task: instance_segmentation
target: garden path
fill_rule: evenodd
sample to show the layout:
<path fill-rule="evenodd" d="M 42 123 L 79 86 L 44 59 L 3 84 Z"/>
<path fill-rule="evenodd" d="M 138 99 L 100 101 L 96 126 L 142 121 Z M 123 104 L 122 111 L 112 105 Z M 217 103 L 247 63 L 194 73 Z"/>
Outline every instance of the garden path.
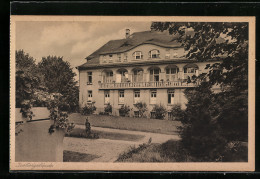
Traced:
<path fill-rule="evenodd" d="M 83 138 L 65 137 L 64 140 L 64 150 L 72 151 L 77 152 L 100 156 L 100 157 L 93 160 L 90 162 L 113 162 L 117 159 L 119 155 L 130 148 L 130 146 L 137 146 L 143 143 L 147 143 L 150 137 L 151 139 L 152 137 L 152 143 L 162 143 L 167 141 L 171 139 L 175 140 L 179 140 L 181 138 L 177 135 L 173 135 L 161 134 L 146 132 L 134 131 L 114 129 L 109 128 L 95 127 L 91 127 L 92 130 L 101 131 L 112 132 L 126 134 L 142 135 L 145 136 L 145 137 L 137 141 L 114 140 L 108 139 L 87 139 Z M 85 128 L 85 126 L 83 125 L 77 125 L 74 127 L 79 128 Z"/>

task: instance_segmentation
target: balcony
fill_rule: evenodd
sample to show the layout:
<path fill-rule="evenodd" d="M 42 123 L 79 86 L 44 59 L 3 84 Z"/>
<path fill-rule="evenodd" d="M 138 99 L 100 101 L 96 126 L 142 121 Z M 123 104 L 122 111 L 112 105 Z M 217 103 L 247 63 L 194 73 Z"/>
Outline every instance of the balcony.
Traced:
<path fill-rule="evenodd" d="M 157 88 L 181 88 L 194 87 L 198 84 L 194 83 L 189 83 L 181 81 L 169 81 L 163 82 L 165 81 L 162 81 L 158 82 L 131 82 L 113 83 L 99 83 L 99 89 L 137 89 L 144 88 L 142 89 Z"/>

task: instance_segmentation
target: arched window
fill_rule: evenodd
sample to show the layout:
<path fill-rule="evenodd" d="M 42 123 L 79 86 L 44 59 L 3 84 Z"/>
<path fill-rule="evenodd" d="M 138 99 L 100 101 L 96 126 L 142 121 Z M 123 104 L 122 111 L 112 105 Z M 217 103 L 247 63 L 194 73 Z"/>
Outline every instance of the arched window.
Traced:
<path fill-rule="evenodd" d="M 137 51 L 133 53 L 133 57 L 138 60 L 138 59 L 142 59 L 143 57 L 143 55 L 141 51 Z"/>
<path fill-rule="evenodd" d="M 149 51 L 149 57 L 152 58 L 159 58 L 160 52 L 160 51 L 156 49 L 152 49 L 154 50 Z"/>
<path fill-rule="evenodd" d="M 160 68 L 156 67 L 152 68 L 150 68 L 150 81 L 159 81 L 160 79 L 159 78 L 160 70 L 161 72 Z"/>
<path fill-rule="evenodd" d="M 185 65 L 183 69 L 184 71 L 184 79 L 187 79 L 188 77 L 192 78 L 194 76 L 198 76 L 198 69 L 199 69 L 197 65 L 195 64 L 189 64 Z"/>
<path fill-rule="evenodd" d="M 179 68 L 175 65 L 170 65 L 172 66 L 168 66 L 165 68 L 166 72 L 166 81 L 176 81 L 178 76 Z"/>
<path fill-rule="evenodd" d="M 143 69 L 139 68 L 136 68 L 132 70 L 133 72 L 133 82 L 142 82 L 143 80 Z"/>

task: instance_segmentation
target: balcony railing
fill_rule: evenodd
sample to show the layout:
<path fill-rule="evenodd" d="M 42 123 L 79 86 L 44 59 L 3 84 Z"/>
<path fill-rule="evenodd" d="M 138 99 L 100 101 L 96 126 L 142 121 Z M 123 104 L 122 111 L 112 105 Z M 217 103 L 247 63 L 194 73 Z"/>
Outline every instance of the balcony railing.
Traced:
<path fill-rule="evenodd" d="M 99 89 L 125 89 L 146 88 L 179 88 L 194 87 L 198 84 L 194 83 L 189 83 L 181 81 L 161 81 L 159 82 L 131 82 L 113 83 L 99 83 Z"/>

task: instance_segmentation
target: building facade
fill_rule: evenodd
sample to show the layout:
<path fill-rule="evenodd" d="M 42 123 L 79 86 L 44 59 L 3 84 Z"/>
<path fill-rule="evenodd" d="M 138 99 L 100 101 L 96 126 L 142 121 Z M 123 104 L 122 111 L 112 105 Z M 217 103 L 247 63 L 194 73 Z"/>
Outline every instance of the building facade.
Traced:
<path fill-rule="evenodd" d="M 123 104 L 131 107 L 130 116 L 137 116 L 138 112 L 134 105 L 139 102 L 146 102 L 148 109 L 147 117 L 150 117 L 153 108 L 155 104 L 162 104 L 169 112 L 174 104 L 180 104 L 184 110 L 187 101 L 183 92 L 187 88 L 193 88 L 197 85 L 194 83 L 188 83 L 188 79 L 206 72 L 205 68 L 206 64 L 214 63 L 213 61 L 201 62 L 191 59 L 185 58 L 186 52 L 177 40 L 178 36 L 170 35 L 166 33 L 150 31 L 138 32 L 130 35 L 130 30 L 126 29 L 126 38 L 124 39 L 110 41 L 86 58 L 88 62 L 78 67 L 79 73 L 80 94 L 79 99 L 79 104 L 81 108 L 90 103 L 94 102 L 97 109 L 96 113 L 103 112 L 107 104 L 111 104 L 113 108 L 112 115 L 119 115 L 119 109 Z"/>

